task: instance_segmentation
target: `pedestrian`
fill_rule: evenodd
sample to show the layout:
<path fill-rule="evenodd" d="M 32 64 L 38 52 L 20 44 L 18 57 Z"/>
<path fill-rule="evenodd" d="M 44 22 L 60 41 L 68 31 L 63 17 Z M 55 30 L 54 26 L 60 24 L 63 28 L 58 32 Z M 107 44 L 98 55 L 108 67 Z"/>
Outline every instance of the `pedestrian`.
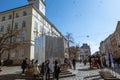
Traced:
<path fill-rule="evenodd" d="M 31 65 L 34 65 L 34 59 L 31 60 Z"/>
<path fill-rule="evenodd" d="M 120 66 L 120 56 L 118 59 L 118 66 Z"/>
<path fill-rule="evenodd" d="M 36 60 L 34 64 L 34 77 L 39 77 L 40 72 L 39 67 L 38 60 Z"/>
<path fill-rule="evenodd" d="M 27 67 L 27 63 L 26 59 L 24 59 L 21 66 L 22 70 L 23 75 L 24 74 Z"/>
<path fill-rule="evenodd" d="M 41 70 L 42 80 L 45 80 L 45 63 L 43 62 L 41 66 Z"/>
<path fill-rule="evenodd" d="M 65 65 L 67 62 L 67 58 L 65 58 L 64 61 Z"/>
<path fill-rule="evenodd" d="M 91 62 L 92 64 L 91 57 L 91 56 L 89 56 L 89 64 L 91 69 Z"/>
<path fill-rule="evenodd" d="M 98 61 L 97 57 L 94 57 L 94 64 L 93 62 L 94 66 L 92 67 L 96 67 L 99 68 Z"/>
<path fill-rule="evenodd" d="M 120 62 L 120 58 L 116 59 L 117 66 L 119 67 Z"/>
<path fill-rule="evenodd" d="M 104 56 L 102 62 L 103 63 L 103 67 L 107 67 L 106 60 L 106 58 Z"/>
<path fill-rule="evenodd" d="M 59 75 L 61 71 L 60 69 L 60 65 L 59 65 L 57 60 L 55 60 L 54 72 L 55 78 L 57 80 L 59 80 Z"/>
<path fill-rule="evenodd" d="M 99 68 L 102 68 L 101 59 L 102 58 L 98 57 L 98 62 Z"/>
<path fill-rule="evenodd" d="M 5 65 L 3 64 L 4 62 L 3 58 L 2 60 L 1 58 L 1 66 Z"/>
<path fill-rule="evenodd" d="M 53 75 L 53 80 L 54 80 L 54 65 L 55 67 L 54 63 L 56 63 L 54 61 L 50 63 L 49 66 L 50 70 Z"/>
<path fill-rule="evenodd" d="M 50 80 L 50 71 L 49 64 L 49 60 L 46 60 L 45 63 L 45 72 L 46 80 Z"/>
<path fill-rule="evenodd" d="M 80 58 L 80 65 L 82 61 Z"/>
<path fill-rule="evenodd" d="M 72 62 L 73 68 L 75 71 L 76 67 L 76 61 L 73 57 Z"/>
<path fill-rule="evenodd" d="M 67 59 L 67 63 L 70 69 L 72 68 L 71 65 L 71 60 L 69 59 Z"/>

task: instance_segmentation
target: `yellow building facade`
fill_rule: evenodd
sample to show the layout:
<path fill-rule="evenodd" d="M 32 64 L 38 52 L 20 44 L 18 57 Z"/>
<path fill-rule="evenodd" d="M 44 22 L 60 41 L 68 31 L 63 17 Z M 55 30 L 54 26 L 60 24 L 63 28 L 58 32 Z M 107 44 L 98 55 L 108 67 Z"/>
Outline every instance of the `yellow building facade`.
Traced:
<path fill-rule="evenodd" d="M 103 54 L 108 55 L 108 58 L 110 53 L 112 53 L 114 58 L 116 59 L 120 58 L 120 22 L 119 20 L 115 31 L 110 35 L 103 41 L 100 43 L 100 50 L 101 54 Z"/>
<path fill-rule="evenodd" d="M 10 39 L 6 42 L 10 44 L 10 45 L 14 44 L 16 46 L 13 49 L 7 50 L 2 53 L 2 59 L 5 60 L 8 58 L 8 54 L 10 54 L 10 59 L 13 60 L 13 64 L 19 64 L 21 63 L 23 59 L 28 58 L 30 60 L 34 59 L 35 55 L 35 51 L 34 53 L 35 48 L 34 43 L 35 45 L 35 39 L 43 35 L 46 35 L 56 37 L 63 37 L 61 33 L 56 28 L 45 16 L 45 13 L 43 9 L 43 12 L 38 9 L 35 5 L 30 2 L 29 2 L 30 4 L 24 6 L 9 10 L 2 12 L 0 12 L 0 36 L 1 36 L 6 33 L 11 34 L 12 34 L 16 33 L 17 34 Z M 43 0 L 39 0 L 41 4 L 45 6 L 46 5 L 42 2 L 41 1 Z M 33 0 L 28 0 L 31 1 Z"/>

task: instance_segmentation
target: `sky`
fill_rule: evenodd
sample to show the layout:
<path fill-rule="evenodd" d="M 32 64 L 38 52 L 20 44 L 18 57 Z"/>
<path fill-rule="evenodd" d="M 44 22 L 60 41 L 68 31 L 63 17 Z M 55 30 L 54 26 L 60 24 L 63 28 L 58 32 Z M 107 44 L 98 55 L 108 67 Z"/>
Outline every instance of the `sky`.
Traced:
<path fill-rule="evenodd" d="M 75 43 L 73 44 L 76 44 L 80 46 L 84 43 L 87 43 L 91 48 L 91 52 L 92 54 L 97 51 L 99 50 L 99 48 L 100 42 L 104 40 L 111 34 L 115 31 L 117 24 L 118 21 L 120 21 L 120 0 L 45 0 L 46 4 L 46 16 L 56 27 L 63 35 L 66 35 L 67 32 L 72 33 L 73 38 Z M 27 0 L 0 0 L 0 12 L 14 8 L 28 4 Z M 87 37 L 88 36 L 90 37 Z"/>

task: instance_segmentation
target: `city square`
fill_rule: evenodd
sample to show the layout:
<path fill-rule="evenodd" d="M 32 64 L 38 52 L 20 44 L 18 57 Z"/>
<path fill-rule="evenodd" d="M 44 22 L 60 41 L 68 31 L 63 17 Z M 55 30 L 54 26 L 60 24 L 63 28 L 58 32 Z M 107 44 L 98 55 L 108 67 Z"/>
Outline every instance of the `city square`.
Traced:
<path fill-rule="evenodd" d="M 0 2 L 0 60 L 0 80 L 120 80 L 120 17 L 119 19 L 120 13 L 120 7 L 119 5 L 120 1 L 118 0 L 111 1 L 107 0 L 106 1 L 100 0 L 54 0 L 22 0 L 16 1 L 18 0 L 13 0 L 10 2 L 5 0 Z"/>

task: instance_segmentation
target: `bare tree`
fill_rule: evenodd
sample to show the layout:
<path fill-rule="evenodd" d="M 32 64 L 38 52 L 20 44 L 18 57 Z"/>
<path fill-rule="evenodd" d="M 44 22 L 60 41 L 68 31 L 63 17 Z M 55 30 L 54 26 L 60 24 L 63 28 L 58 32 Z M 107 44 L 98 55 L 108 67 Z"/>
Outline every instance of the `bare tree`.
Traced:
<path fill-rule="evenodd" d="M 21 31 L 23 31 L 23 30 L 12 30 L 12 33 L 11 33 L 11 30 L 10 31 L 6 31 L 6 33 L 0 34 L 0 60 L 1 60 L 1 57 L 4 52 L 4 51 L 8 51 L 8 58 L 7 58 L 8 61 L 10 60 L 10 50 L 11 50 L 17 47 L 17 46 L 19 46 L 20 44 L 19 42 L 15 42 L 13 40 L 14 37 L 16 37 L 16 40 L 17 38 L 20 38 L 16 36 L 19 36 L 21 34 Z M 1 61 L 0 62 L 1 62 Z"/>
<path fill-rule="evenodd" d="M 68 31 L 66 35 L 65 36 L 66 40 L 67 38 L 67 43 L 68 49 L 69 57 L 71 57 L 70 50 L 70 43 L 74 43 L 72 35 L 72 33 L 68 33 Z"/>
<path fill-rule="evenodd" d="M 78 55 L 79 47 L 80 46 L 72 46 L 68 49 L 70 49 L 71 57 L 76 58 L 76 60 L 79 56 L 78 57 L 79 53 Z"/>

